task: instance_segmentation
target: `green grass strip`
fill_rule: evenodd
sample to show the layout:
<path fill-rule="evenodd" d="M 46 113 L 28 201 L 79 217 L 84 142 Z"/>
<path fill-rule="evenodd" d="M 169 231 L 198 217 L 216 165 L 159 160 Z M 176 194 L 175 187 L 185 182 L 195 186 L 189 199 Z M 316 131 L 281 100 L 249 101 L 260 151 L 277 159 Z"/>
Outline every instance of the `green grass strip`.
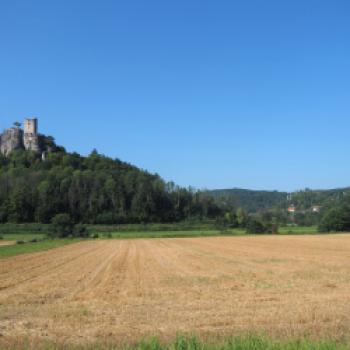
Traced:
<path fill-rule="evenodd" d="M 33 243 L 17 244 L 5 246 L 0 246 L 0 258 L 7 257 L 15 256 L 17 255 L 37 252 L 55 248 L 69 244 L 74 243 L 80 241 L 77 239 L 58 239 L 56 240 L 44 240 L 39 242 Z"/>
<path fill-rule="evenodd" d="M 171 343 L 162 343 L 156 338 L 140 342 L 133 345 L 118 345 L 111 342 L 81 345 L 65 344 L 56 344 L 48 342 L 38 342 L 28 339 L 18 339 L 13 342 L 7 342 L 6 349 L 35 349 L 56 350 L 70 349 L 71 350 L 163 350 L 344 350 L 349 349 L 349 344 L 328 340 L 323 340 L 315 341 L 304 339 L 279 341 L 270 339 L 262 336 L 251 335 L 229 338 L 224 341 L 219 341 L 215 343 L 209 343 L 203 342 L 195 337 L 185 337 L 179 336 Z M 0 349 L 5 349 L 1 344 L 0 338 Z"/>

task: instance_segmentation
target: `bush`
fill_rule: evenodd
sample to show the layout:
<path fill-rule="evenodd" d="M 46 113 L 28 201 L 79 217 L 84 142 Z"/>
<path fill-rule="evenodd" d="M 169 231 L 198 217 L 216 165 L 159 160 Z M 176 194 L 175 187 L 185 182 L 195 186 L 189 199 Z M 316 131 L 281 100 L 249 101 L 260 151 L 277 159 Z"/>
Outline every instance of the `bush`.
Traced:
<path fill-rule="evenodd" d="M 0 240 L 3 240 L 4 238 L 4 237 L 0 235 Z"/>
<path fill-rule="evenodd" d="M 76 237 L 87 238 L 89 235 L 88 229 L 87 229 L 86 225 L 80 224 L 78 224 L 74 226 L 74 236 Z"/>
<path fill-rule="evenodd" d="M 98 239 L 99 238 L 99 234 L 96 233 L 92 235 L 93 240 L 94 239 Z"/>
<path fill-rule="evenodd" d="M 96 221 L 97 224 L 116 224 L 118 221 L 117 216 L 112 212 L 104 212 L 99 214 L 98 214 L 95 221 Z"/>
<path fill-rule="evenodd" d="M 55 237 L 63 238 L 66 237 L 73 235 L 74 227 L 74 223 L 73 223 L 69 214 L 64 213 L 62 214 L 58 214 L 54 216 L 51 222 L 52 222 L 52 229 L 53 231 L 51 235 Z"/>
<path fill-rule="evenodd" d="M 18 240 L 16 243 L 16 244 L 21 245 L 21 244 L 25 244 L 26 242 L 22 240 Z"/>
<path fill-rule="evenodd" d="M 252 218 L 248 221 L 246 231 L 250 234 L 257 234 L 268 233 L 269 231 L 269 230 L 262 222 L 257 219 L 253 218 Z"/>
<path fill-rule="evenodd" d="M 273 223 L 271 227 L 271 233 L 274 234 L 278 234 L 279 232 L 279 225 L 277 223 Z"/>
<path fill-rule="evenodd" d="M 350 209 L 346 206 L 337 206 L 339 207 L 334 207 L 326 211 L 323 217 L 319 226 L 319 232 L 344 231 L 350 231 Z"/>
<path fill-rule="evenodd" d="M 224 217 L 218 217 L 215 222 L 215 228 L 221 232 L 222 233 L 223 233 L 228 230 L 228 224 Z"/>

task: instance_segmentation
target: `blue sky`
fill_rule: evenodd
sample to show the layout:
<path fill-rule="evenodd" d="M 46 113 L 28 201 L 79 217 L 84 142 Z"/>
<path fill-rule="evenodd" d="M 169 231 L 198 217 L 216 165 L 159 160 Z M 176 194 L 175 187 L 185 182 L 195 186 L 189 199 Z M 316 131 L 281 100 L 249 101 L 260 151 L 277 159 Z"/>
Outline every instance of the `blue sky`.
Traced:
<path fill-rule="evenodd" d="M 55 135 L 57 142 L 71 151 L 87 154 L 95 147 L 101 153 L 124 160 L 186 186 L 190 185 L 200 188 L 230 188 L 234 187 L 287 190 L 349 186 L 350 110 L 350 2 L 346 0 L 240 0 L 117 1 L 98 0 L 24 1 L 0 1 L 0 129 L 10 126 L 12 122 L 33 115 L 39 117 L 41 133 Z"/>

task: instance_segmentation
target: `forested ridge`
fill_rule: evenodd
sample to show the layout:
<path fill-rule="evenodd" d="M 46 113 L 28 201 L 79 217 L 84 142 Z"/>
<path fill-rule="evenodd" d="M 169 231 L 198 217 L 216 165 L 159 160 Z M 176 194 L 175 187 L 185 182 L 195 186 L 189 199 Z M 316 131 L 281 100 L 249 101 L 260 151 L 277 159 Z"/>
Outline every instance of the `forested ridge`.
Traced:
<path fill-rule="evenodd" d="M 208 192 L 213 196 L 218 199 L 223 198 L 229 199 L 231 204 L 244 210 L 251 213 L 253 212 L 257 212 L 264 209 L 268 209 L 274 207 L 281 207 L 285 206 L 285 202 L 288 194 L 287 192 L 271 191 L 254 190 L 234 188 L 232 189 L 219 189 Z"/>
<path fill-rule="evenodd" d="M 128 163 L 102 155 L 95 150 L 88 156 L 82 156 L 76 153 L 67 153 L 63 147 L 54 146 L 54 151 L 46 155 L 44 160 L 35 152 L 20 150 L 14 151 L 7 157 L 0 155 L 0 223 L 12 222 L 17 223 L 50 223 L 58 215 L 67 214 L 72 222 L 88 224 L 165 223 L 193 220 L 214 219 L 219 228 L 235 227 L 248 228 L 253 225 L 252 232 L 274 231 L 277 226 L 289 224 L 303 226 L 320 225 L 322 230 L 350 230 L 349 189 L 321 190 L 311 190 L 307 189 L 290 193 L 274 191 L 258 191 L 239 189 L 208 191 L 199 191 L 178 186 L 171 182 L 165 182 L 159 175 L 150 173 Z M 287 213 L 287 207 L 294 204 L 296 211 L 294 215 Z M 311 206 L 321 207 L 321 212 L 314 213 Z M 54 145 L 54 138 L 45 138 L 46 142 Z"/>
<path fill-rule="evenodd" d="M 50 153 L 43 162 L 40 156 L 32 152 L 20 150 L 12 152 L 8 157 L 0 156 L 0 222 L 34 222 L 49 223 L 56 214 L 67 213 L 75 222 L 112 224 L 119 223 L 164 222 L 180 221 L 191 217 L 198 218 L 214 218 L 220 213 L 220 209 L 213 198 L 207 194 L 177 186 L 173 182 L 167 183 L 157 174 L 152 174 L 117 159 L 110 158 L 93 151 L 89 156 L 85 157 L 75 153 L 68 153 L 62 148 L 58 148 L 57 152 Z"/>
<path fill-rule="evenodd" d="M 255 213 L 262 210 L 274 208 L 285 209 L 290 205 L 294 205 L 298 211 L 307 211 L 313 206 L 330 206 L 346 197 L 350 192 L 350 188 L 344 188 L 321 190 L 313 190 L 308 188 L 290 193 L 286 192 L 274 191 L 252 190 L 246 189 L 234 188 L 232 189 L 223 189 L 213 190 L 208 192 L 217 199 L 224 198 L 233 205 L 242 209 L 250 213 Z"/>

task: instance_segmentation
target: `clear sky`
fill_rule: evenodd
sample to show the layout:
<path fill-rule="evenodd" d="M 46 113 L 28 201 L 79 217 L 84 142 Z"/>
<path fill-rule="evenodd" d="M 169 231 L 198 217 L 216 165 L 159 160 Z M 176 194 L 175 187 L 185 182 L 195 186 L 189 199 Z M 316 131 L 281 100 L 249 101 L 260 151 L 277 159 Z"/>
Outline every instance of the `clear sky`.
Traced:
<path fill-rule="evenodd" d="M 41 132 L 52 135 L 68 150 L 88 154 L 94 147 L 101 153 L 124 160 L 184 186 L 192 185 L 198 188 L 242 188 L 292 190 L 304 188 L 330 188 L 350 185 L 350 2 L 346 0 L 172 0 L 100 0 L 12 1 L 0 1 L 0 129 L 10 126 L 12 122 L 33 115 L 39 118 Z"/>

